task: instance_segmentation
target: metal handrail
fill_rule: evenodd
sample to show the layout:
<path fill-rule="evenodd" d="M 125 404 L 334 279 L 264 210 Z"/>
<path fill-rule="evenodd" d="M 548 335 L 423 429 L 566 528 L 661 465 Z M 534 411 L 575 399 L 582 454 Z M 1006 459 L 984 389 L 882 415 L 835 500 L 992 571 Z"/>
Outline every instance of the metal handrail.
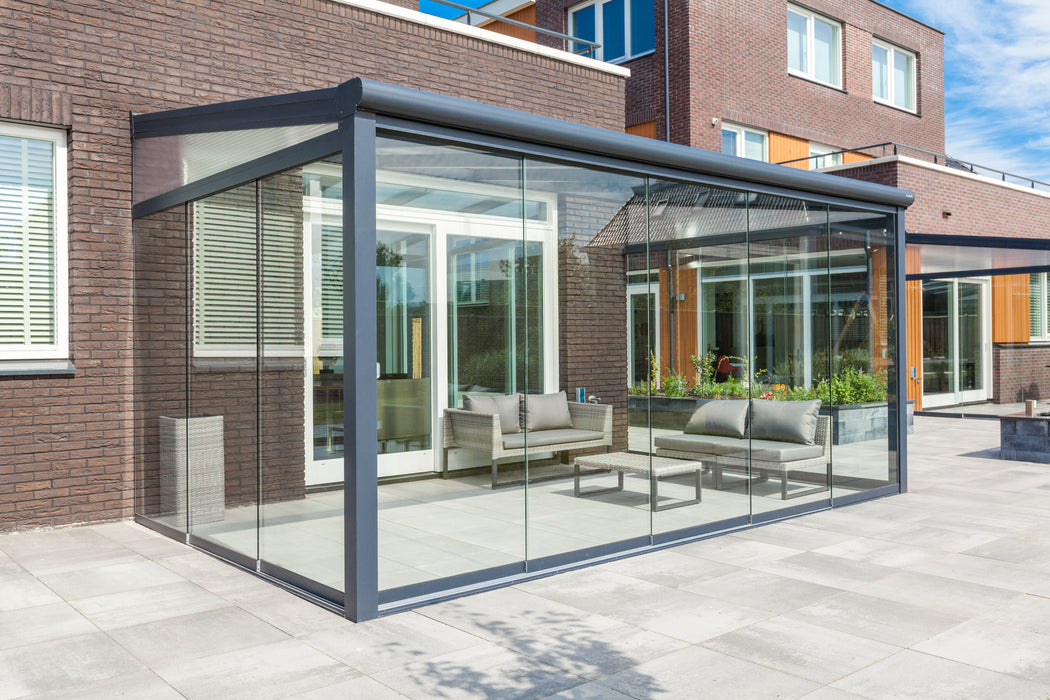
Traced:
<path fill-rule="evenodd" d="M 878 144 L 830 152 L 778 162 L 782 165 L 811 160 L 817 158 L 848 153 L 859 153 L 881 149 L 881 156 L 885 158 L 888 146 L 892 148 L 892 155 L 897 156 L 901 149 L 921 153 L 932 157 L 934 163 L 988 177 L 985 172 L 994 173 L 997 178 L 1004 182 L 1009 182 L 1008 177 L 1015 182 L 1011 184 L 1023 184 L 1033 189 L 1039 188 L 1050 191 L 1050 183 L 1040 181 L 1010 173 L 986 166 L 976 164 L 943 154 L 896 142 L 884 142 Z"/>
<path fill-rule="evenodd" d="M 573 44 L 582 44 L 586 47 L 580 50 L 570 51 L 575 54 L 584 54 L 588 57 L 593 58 L 596 51 L 601 48 L 601 44 L 551 30 L 539 27 L 478 8 L 472 7 L 448 0 L 431 0 L 434 2 L 464 11 L 468 22 L 472 27 L 471 18 L 472 13 L 491 19 L 515 26 L 531 30 L 543 35 L 554 37 Z"/>

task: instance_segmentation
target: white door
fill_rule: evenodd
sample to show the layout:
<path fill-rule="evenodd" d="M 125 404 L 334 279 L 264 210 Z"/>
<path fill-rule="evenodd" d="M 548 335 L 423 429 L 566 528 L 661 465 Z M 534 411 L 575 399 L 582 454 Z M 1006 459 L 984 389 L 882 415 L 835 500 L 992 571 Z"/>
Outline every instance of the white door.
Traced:
<path fill-rule="evenodd" d="M 923 282 L 922 307 L 923 405 L 925 409 L 987 400 L 991 381 L 990 279 L 964 279 L 960 280 L 935 280 Z"/>

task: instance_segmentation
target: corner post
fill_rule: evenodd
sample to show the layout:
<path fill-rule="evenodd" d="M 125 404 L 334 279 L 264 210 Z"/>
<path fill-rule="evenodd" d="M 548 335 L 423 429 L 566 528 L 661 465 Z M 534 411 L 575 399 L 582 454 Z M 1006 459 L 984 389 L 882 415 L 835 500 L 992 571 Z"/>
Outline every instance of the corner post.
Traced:
<path fill-rule="evenodd" d="M 344 431 L 344 523 L 345 617 L 355 622 L 378 617 L 378 542 L 377 466 L 376 301 L 376 188 L 375 184 L 376 150 L 375 115 L 351 112 L 340 121 L 343 147 L 343 273 Z"/>
<path fill-rule="evenodd" d="M 897 432 L 896 449 L 898 464 L 898 479 L 901 494 L 908 491 L 907 449 L 907 405 L 908 366 L 906 335 L 907 324 L 906 267 L 906 244 L 905 209 L 898 207 L 894 219 L 896 248 L 895 253 L 896 272 L 895 277 L 895 294 L 894 313 L 896 320 L 895 358 L 894 367 L 896 372 L 897 412 L 896 428 Z"/>

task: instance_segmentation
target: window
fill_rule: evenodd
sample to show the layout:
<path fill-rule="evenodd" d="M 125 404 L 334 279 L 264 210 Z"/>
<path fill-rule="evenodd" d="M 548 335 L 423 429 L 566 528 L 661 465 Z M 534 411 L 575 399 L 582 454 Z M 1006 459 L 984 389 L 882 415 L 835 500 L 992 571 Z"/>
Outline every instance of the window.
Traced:
<path fill-rule="evenodd" d="M 730 124 L 723 122 L 722 131 L 722 153 L 750 159 L 764 161 L 768 161 L 768 140 L 766 132 L 742 126 Z"/>
<path fill-rule="evenodd" d="M 839 149 L 827 145 L 811 142 L 809 147 L 810 165 L 810 169 L 817 170 L 842 164 L 842 154 L 837 152 Z"/>
<path fill-rule="evenodd" d="M 1050 341 L 1050 330 L 1048 320 L 1047 287 L 1047 273 L 1036 273 L 1030 275 L 1030 296 L 1029 300 L 1030 310 L 1030 340 L 1037 341 Z"/>
<path fill-rule="evenodd" d="M 633 58 L 653 51 L 655 47 L 654 0 L 606 0 L 605 2 L 593 1 L 572 8 L 569 12 L 570 35 L 600 44 L 595 57 L 600 60 L 614 62 Z M 583 44 L 576 44 L 573 51 L 584 52 L 589 48 Z"/>
<path fill-rule="evenodd" d="M 840 63 L 841 47 L 839 23 L 799 7 L 789 5 L 787 13 L 788 73 L 837 87 L 841 87 L 841 70 Z"/>
<path fill-rule="evenodd" d="M 912 112 L 916 111 L 916 60 L 914 54 L 886 43 L 873 41 L 872 68 L 873 96 L 875 101 L 894 106 Z"/>
<path fill-rule="evenodd" d="M 68 304 L 66 184 L 66 136 L 65 131 L 0 123 L 0 359 L 65 359 L 68 355 Z"/>

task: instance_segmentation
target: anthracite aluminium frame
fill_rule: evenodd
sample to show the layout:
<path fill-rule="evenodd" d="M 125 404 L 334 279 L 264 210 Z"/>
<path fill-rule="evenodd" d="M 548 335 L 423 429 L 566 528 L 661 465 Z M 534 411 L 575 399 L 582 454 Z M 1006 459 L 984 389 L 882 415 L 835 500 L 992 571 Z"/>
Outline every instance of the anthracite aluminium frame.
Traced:
<path fill-rule="evenodd" d="M 903 211 L 914 200 L 910 192 L 866 182 L 763 163 L 356 78 L 334 88 L 149 114 L 132 116 L 133 139 L 337 122 L 337 130 L 133 204 L 133 217 L 138 218 L 341 152 L 343 177 L 344 365 L 344 396 L 355 397 L 344 405 L 344 615 L 354 621 L 364 620 L 423 602 L 447 598 L 654 549 L 804 512 L 897 493 L 907 489 L 906 422 L 902 420 L 906 378 L 897 361 L 890 369 L 895 370 L 898 401 L 889 405 L 889 418 L 897 427 L 888 448 L 897 455 L 898 483 L 845 497 L 831 497 L 803 505 L 645 537 L 397 589 L 396 600 L 378 591 L 378 532 L 376 414 L 376 308 L 375 304 L 376 190 L 375 178 L 377 133 L 412 136 L 631 174 L 850 207 L 894 216 L 898 252 L 891 268 L 897 319 L 905 319 Z M 261 573 L 317 594 L 316 588 L 292 573 L 264 564 Z M 904 323 L 896 323 L 896 358 L 904 357 Z M 243 555 L 219 552 L 245 567 Z"/>

